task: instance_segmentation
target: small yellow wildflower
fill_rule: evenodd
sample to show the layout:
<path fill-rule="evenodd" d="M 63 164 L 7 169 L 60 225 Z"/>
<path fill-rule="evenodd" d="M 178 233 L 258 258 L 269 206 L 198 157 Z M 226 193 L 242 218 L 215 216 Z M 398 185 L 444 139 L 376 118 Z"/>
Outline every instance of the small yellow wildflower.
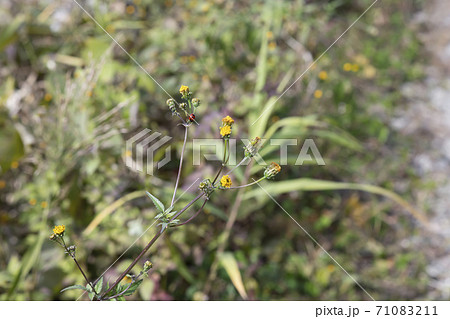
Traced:
<path fill-rule="evenodd" d="M 345 63 L 343 66 L 343 70 L 347 72 L 351 71 L 352 69 L 352 64 L 350 63 Z"/>
<path fill-rule="evenodd" d="M 226 188 L 230 188 L 232 184 L 231 177 L 230 179 L 229 175 L 225 175 L 221 178 L 220 182 L 222 187 Z"/>
<path fill-rule="evenodd" d="M 194 62 L 196 59 L 197 58 L 193 55 L 191 55 L 190 57 L 189 55 L 189 60 L 190 62 Z"/>
<path fill-rule="evenodd" d="M 63 225 L 58 225 L 53 228 L 53 231 L 54 235 L 58 236 L 63 234 L 65 230 L 65 226 Z"/>
<path fill-rule="evenodd" d="M 273 39 L 273 32 L 269 31 L 266 32 L 266 36 L 269 40 Z"/>
<path fill-rule="evenodd" d="M 353 72 L 358 72 L 360 67 L 359 66 L 358 64 L 353 64 L 351 69 L 352 69 Z"/>
<path fill-rule="evenodd" d="M 33 206 L 36 205 L 37 202 L 36 199 L 30 199 L 29 202 L 29 204 Z"/>
<path fill-rule="evenodd" d="M 273 50 L 277 47 L 276 42 L 272 41 L 268 44 L 269 49 L 272 50 Z"/>
<path fill-rule="evenodd" d="M 223 137 L 229 136 L 231 133 L 231 127 L 227 125 L 226 125 L 220 128 L 220 135 Z"/>
<path fill-rule="evenodd" d="M 6 182 L 4 180 L 0 180 L 0 189 L 2 189 L 6 187 Z"/>
<path fill-rule="evenodd" d="M 131 157 L 132 155 L 132 151 L 128 150 L 124 153 L 125 157 Z"/>
<path fill-rule="evenodd" d="M 321 71 L 318 76 L 320 80 L 326 80 L 328 79 L 328 75 L 326 71 Z"/>
<path fill-rule="evenodd" d="M 180 85 L 182 86 L 180 87 L 179 92 L 183 95 L 187 95 L 185 94 L 189 93 L 189 87 L 184 85 Z"/>
<path fill-rule="evenodd" d="M 323 95 L 323 94 L 322 90 L 316 90 L 314 93 L 314 97 L 318 99 L 320 99 Z"/>
<path fill-rule="evenodd" d="M 44 201 L 41 203 L 41 207 L 45 209 L 48 205 L 46 201 Z"/>
<path fill-rule="evenodd" d="M 19 165 L 20 164 L 16 161 L 13 161 L 11 164 L 11 168 L 14 169 L 16 169 Z"/>
<path fill-rule="evenodd" d="M 227 116 L 223 118 L 222 121 L 223 125 L 233 126 L 231 125 L 234 124 L 234 120 L 229 116 Z"/>

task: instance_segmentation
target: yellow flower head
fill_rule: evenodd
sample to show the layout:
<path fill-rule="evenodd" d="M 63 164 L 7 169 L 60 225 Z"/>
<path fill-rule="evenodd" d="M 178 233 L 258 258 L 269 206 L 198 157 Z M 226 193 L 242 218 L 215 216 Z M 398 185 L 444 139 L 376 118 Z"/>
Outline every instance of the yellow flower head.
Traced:
<path fill-rule="evenodd" d="M 220 128 L 220 135 L 223 137 L 228 137 L 231 133 L 231 127 L 228 125 L 226 125 Z"/>
<path fill-rule="evenodd" d="M 349 71 L 353 70 L 352 69 L 352 64 L 350 63 L 345 63 L 343 66 L 343 70 L 348 72 Z"/>
<path fill-rule="evenodd" d="M 187 94 L 188 92 L 189 94 L 189 87 L 184 85 L 181 85 L 180 89 L 179 90 L 179 91 L 183 96 Z"/>
<path fill-rule="evenodd" d="M 322 90 L 317 90 L 314 92 L 314 96 L 316 99 L 320 99 L 323 95 L 323 94 Z"/>
<path fill-rule="evenodd" d="M 65 230 L 65 226 L 63 225 L 58 225 L 53 228 L 53 232 L 55 236 L 56 235 L 59 236 L 63 234 Z"/>
<path fill-rule="evenodd" d="M 222 187 L 226 188 L 230 188 L 232 184 L 231 177 L 230 179 L 229 175 L 225 175 L 221 178 L 220 182 Z"/>
<path fill-rule="evenodd" d="M 321 71 L 318 76 L 320 80 L 326 80 L 328 79 L 328 75 L 326 71 Z"/>
<path fill-rule="evenodd" d="M 223 125 L 233 126 L 231 125 L 234 124 L 234 120 L 229 116 L 227 116 L 223 118 L 222 121 Z"/>

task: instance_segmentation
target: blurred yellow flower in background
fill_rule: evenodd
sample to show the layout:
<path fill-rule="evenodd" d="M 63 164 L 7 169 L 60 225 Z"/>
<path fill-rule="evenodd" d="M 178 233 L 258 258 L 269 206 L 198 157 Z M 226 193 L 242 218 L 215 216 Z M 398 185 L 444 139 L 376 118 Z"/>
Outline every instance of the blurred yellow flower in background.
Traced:
<path fill-rule="evenodd" d="M 328 75 L 326 71 L 323 71 L 319 72 L 319 76 L 318 74 L 319 79 L 323 80 L 327 80 L 328 79 Z"/>
<path fill-rule="evenodd" d="M 343 66 L 343 70 L 347 72 L 351 71 L 352 69 L 352 64 L 350 63 L 345 63 Z"/>
<path fill-rule="evenodd" d="M 317 90 L 314 92 L 314 96 L 316 99 L 320 99 L 323 95 L 323 94 L 322 90 Z"/>

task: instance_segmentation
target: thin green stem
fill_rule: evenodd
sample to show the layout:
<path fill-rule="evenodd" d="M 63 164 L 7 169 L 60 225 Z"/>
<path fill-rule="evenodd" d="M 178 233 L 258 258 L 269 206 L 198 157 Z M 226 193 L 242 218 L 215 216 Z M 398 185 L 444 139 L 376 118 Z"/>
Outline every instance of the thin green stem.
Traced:
<path fill-rule="evenodd" d="M 263 177 L 258 180 L 255 181 L 251 183 L 244 185 L 233 187 L 227 188 L 230 189 L 236 189 L 243 188 L 254 185 L 255 184 L 265 179 L 266 177 L 263 176 Z"/>
<path fill-rule="evenodd" d="M 172 207 L 174 203 L 177 190 L 181 173 L 183 161 L 184 154 L 187 140 L 188 131 L 188 127 L 186 125 L 185 128 L 185 132 L 183 145 L 181 155 L 178 172 L 173 194 L 170 207 Z"/>
<path fill-rule="evenodd" d="M 229 157 L 229 153 L 227 158 L 227 150 L 229 146 L 229 140 L 224 140 L 224 154 L 221 166 L 216 175 L 212 183 L 214 185 L 227 162 L 228 162 Z"/>
<path fill-rule="evenodd" d="M 247 157 L 244 157 L 238 164 L 225 174 L 226 175 L 230 175 L 233 171 L 239 167 L 246 161 Z"/>
<path fill-rule="evenodd" d="M 93 285 L 88 279 L 85 273 L 78 262 L 74 254 L 72 255 L 67 246 L 62 236 L 61 239 L 62 240 L 63 246 L 67 254 L 73 259 L 79 270 L 83 276 L 88 285 L 92 288 L 92 290 L 97 297 L 98 295 Z"/>
<path fill-rule="evenodd" d="M 206 204 L 207 200 L 208 201 L 208 197 L 203 203 L 201 207 L 194 215 L 184 222 L 176 225 L 172 227 L 178 227 L 184 225 L 188 223 L 196 217 L 198 216 L 198 215 L 203 209 Z"/>

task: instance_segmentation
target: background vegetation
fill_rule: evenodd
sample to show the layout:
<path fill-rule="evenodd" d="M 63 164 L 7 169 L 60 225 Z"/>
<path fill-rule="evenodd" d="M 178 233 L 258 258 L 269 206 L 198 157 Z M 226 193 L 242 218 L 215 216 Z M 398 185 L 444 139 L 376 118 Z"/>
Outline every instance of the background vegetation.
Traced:
<path fill-rule="evenodd" d="M 193 129 L 193 137 L 217 137 L 220 120 L 227 113 L 236 119 L 235 137 L 267 136 L 314 139 L 327 165 L 293 165 L 302 144 L 290 147 L 289 162 L 273 182 L 263 184 L 281 204 L 376 299 L 424 299 L 428 289 L 424 254 L 409 241 L 419 223 L 397 202 L 369 193 L 348 189 L 362 187 L 321 181 L 371 184 L 396 192 L 413 205 L 412 190 L 424 186 L 409 167 L 411 140 L 392 132 L 388 124 L 394 111 L 403 106 L 399 86 L 422 76 L 421 46 L 407 23 L 422 1 L 387 1 L 375 6 L 272 107 L 272 103 L 373 2 L 368 0 L 290 1 L 80 1 L 84 8 L 175 98 L 180 84 L 187 84 L 202 101 L 197 120 L 201 124 Z M 125 140 L 145 127 L 173 137 L 172 158 L 179 156 L 183 133 L 165 106 L 167 95 L 72 1 L 25 0 L 2 3 L 0 10 L 0 228 L 0 295 L 7 300 L 73 300 L 79 296 L 76 291 L 58 292 L 67 285 L 84 283 L 73 262 L 48 240 L 52 225 L 65 223 L 70 240 L 78 246 L 78 256 L 90 278 L 96 279 L 117 259 L 117 263 L 107 271 L 106 278 L 114 279 L 125 268 L 156 231 L 155 226 L 138 239 L 152 222 L 156 212 L 144 190 L 170 202 L 178 163 L 174 160 L 151 176 L 133 172 L 125 166 Z M 220 193 L 193 223 L 169 232 L 151 250 L 150 258 L 155 268 L 132 299 L 145 300 L 365 300 L 369 297 L 264 193 L 257 187 L 248 190 Z M 190 155 L 184 166 L 184 179 L 180 194 L 196 180 L 212 175 L 217 163 L 202 162 L 201 167 L 193 167 Z M 244 183 L 248 176 L 260 176 L 262 167 L 257 166 L 237 172 L 236 183 Z M 278 158 L 278 149 L 268 146 L 261 153 L 267 163 Z M 180 206 L 194 197 L 194 187 L 181 198 Z M 266 108 L 266 116 L 251 126 Z"/>

